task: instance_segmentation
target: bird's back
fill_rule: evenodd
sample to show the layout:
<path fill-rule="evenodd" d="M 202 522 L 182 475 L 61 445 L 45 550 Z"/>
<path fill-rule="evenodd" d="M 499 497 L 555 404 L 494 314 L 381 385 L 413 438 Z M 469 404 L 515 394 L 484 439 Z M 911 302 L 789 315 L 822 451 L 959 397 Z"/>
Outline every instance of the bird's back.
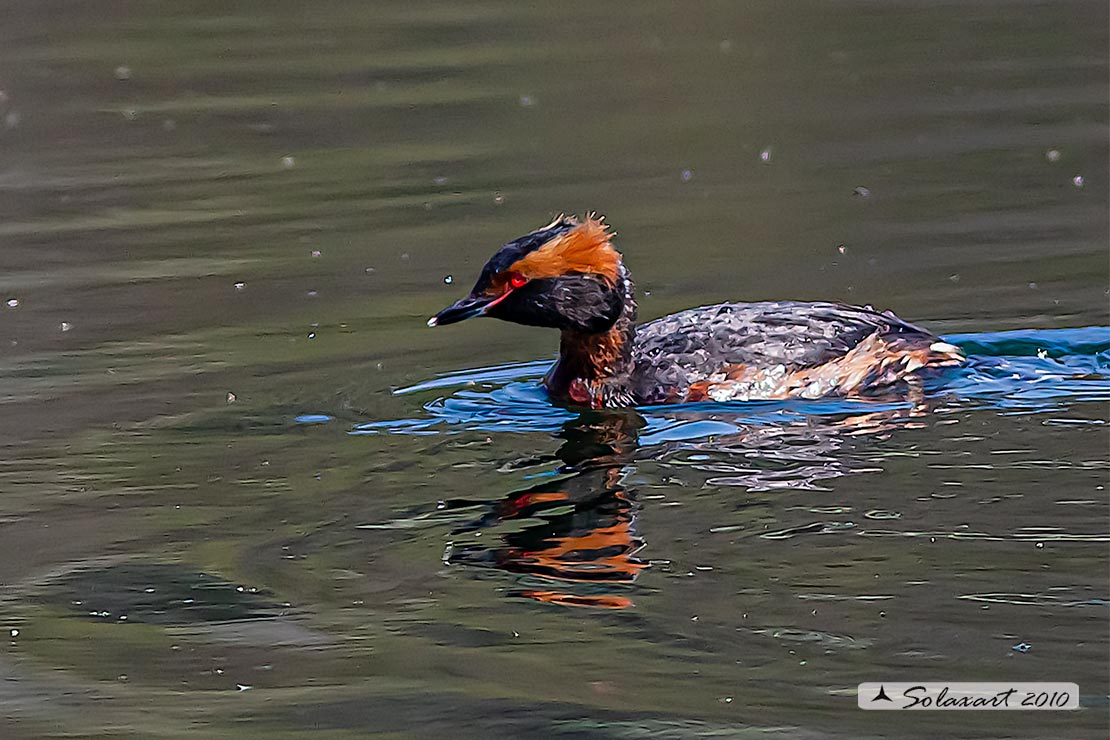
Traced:
<path fill-rule="evenodd" d="M 637 327 L 634 348 L 634 391 L 640 403 L 660 403 L 677 400 L 721 400 L 793 397 L 815 397 L 843 392 L 860 392 L 901 379 L 899 375 L 929 364 L 949 364 L 962 359 L 955 347 L 940 342 L 934 335 L 887 312 L 833 303 L 785 301 L 781 302 L 728 303 L 692 309 L 669 315 Z"/>

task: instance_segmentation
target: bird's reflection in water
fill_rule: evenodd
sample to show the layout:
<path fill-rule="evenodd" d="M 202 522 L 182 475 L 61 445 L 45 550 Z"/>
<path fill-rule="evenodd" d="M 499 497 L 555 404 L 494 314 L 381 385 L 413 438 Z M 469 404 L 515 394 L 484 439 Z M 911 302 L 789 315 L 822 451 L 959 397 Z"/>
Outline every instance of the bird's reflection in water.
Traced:
<path fill-rule="evenodd" d="M 636 451 L 639 430 L 644 424 L 642 417 L 631 411 L 589 412 L 566 424 L 561 434 L 564 440 L 557 454 L 569 476 L 516 491 L 494 505 L 488 514 L 455 530 L 459 534 L 497 525 L 504 526 L 516 522 L 531 522 L 502 535 L 498 546 L 488 550 L 473 543 L 450 548 L 446 557 L 448 563 L 493 568 L 524 576 L 539 586 L 513 591 L 515 595 L 558 604 L 616 609 L 632 606 L 632 600 L 619 592 L 621 585 L 630 584 L 647 564 L 636 556 L 645 544 L 634 534 L 635 495 L 623 482 L 625 467 Z"/>
<path fill-rule="evenodd" d="M 844 460 L 845 446 L 861 435 L 874 435 L 902 427 L 927 411 L 922 404 L 840 417 L 810 417 L 785 423 L 740 425 L 737 432 L 705 439 L 640 442 L 647 422 L 633 410 L 589 411 L 566 423 L 559 435 L 563 440 L 557 454 L 564 477 L 521 489 L 496 502 L 485 504 L 483 514 L 456 526 L 452 534 L 457 540 L 446 549 L 445 563 L 497 570 L 516 575 L 521 585 L 511 595 L 553 604 L 610 609 L 633 607 L 631 584 L 650 563 L 639 556 L 646 544 L 634 528 L 638 503 L 635 489 L 625 482 L 634 462 L 649 460 L 663 463 L 683 451 L 710 458 L 695 466 L 711 476 L 705 480 L 708 485 L 738 486 L 751 491 L 781 488 L 814 489 L 817 483 L 874 467 Z M 691 411 L 677 415 L 677 419 L 693 422 L 721 418 L 715 414 Z M 495 544 L 485 545 L 476 535 L 494 528 L 501 530 Z M 474 502 L 456 502 L 447 508 L 472 507 Z"/>

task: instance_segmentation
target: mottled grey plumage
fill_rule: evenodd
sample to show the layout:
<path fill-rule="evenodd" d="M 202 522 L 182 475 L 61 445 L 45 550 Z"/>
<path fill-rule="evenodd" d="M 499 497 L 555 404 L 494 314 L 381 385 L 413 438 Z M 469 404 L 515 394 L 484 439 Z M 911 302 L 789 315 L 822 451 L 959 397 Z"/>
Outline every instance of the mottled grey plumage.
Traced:
<path fill-rule="evenodd" d="M 633 394 L 638 404 L 662 403 L 677 395 L 683 398 L 693 383 L 705 380 L 728 366 L 766 367 L 780 365 L 789 370 L 819 366 L 844 355 L 868 336 L 877 333 L 880 337 L 900 340 L 899 345 L 927 347 L 938 340 L 926 330 L 903 321 L 891 313 L 860 307 L 824 302 L 778 302 L 728 303 L 686 310 L 637 326 L 633 340 Z"/>

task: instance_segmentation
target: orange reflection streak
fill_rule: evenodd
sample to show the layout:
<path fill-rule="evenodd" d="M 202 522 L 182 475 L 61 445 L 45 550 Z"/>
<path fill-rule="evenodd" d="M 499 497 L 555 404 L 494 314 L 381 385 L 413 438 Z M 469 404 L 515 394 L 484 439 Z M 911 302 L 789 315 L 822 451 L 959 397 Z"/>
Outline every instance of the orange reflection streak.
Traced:
<path fill-rule="evenodd" d="M 565 492 L 558 491 L 554 492 L 526 492 L 522 494 L 514 494 L 500 503 L 499 514 L 502 519 L 509 519 L 519 515 L 526 509 L 541 504 L 566 501 L 570 497 Z"/>
<path fill-rule="evenodd" d="M 550 546 L 538 551 L 524 551 L 509 549 L 501 551 L 502 567 L 508 570 L 528 572 L 571 582 L 619 581 L 631 582 L 648 565 L 632 556 L 643 546 L 632 535 L 629 522 L 620 522 L 609 527 L 598 528 L 583 535 L 554 538 Z"/>
<path fill-rule="evenodd" d="M 541 591 L 532 590 L 517 592 L 517 595 L 536 600 L 545 603 L 566 606 L 598 608 L 615 610 L 628 608 L 634 606 L 634 602 L 626 597 L 597 595 L 599 596 L 583 596 L 552 591 Z"/>

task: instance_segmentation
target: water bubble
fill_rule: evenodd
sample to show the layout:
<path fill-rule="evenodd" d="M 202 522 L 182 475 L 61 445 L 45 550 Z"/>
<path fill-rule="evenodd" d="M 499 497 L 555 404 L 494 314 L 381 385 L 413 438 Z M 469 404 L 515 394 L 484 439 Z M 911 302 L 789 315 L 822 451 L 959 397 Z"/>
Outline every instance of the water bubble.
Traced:
<path fill-rule="evenodd" d="M 772 146 L 767 146 L 761 150 L 759 155 L 761 163 L 770 163 L 772 159 L 774 154 L 774 150 Z"/>
<path fill-rule="evenodd" d="M 444 176 L 438 176 L 433 179 L 433 183 L 438 186 L 442 186 L 447 184 L 448 178 Z"/>
<path fill-rule="evenodd" d="M 15 298 L 11 298 L 6 301 L 6 305 L 10 308 L 17 308 L 20 304 L 20 300 Z"/>
<path fill-rule="evenodd" d="M 445 284 L 452 284 L 453 282 L 453 276 L 449 274 L 445 276 L 444 276 L 443 280 Z"/>
<path fill-rule="evenodd" d="M 162 123 L 162 129 L 167 132 L 170 132 L 176 130 L 176 122 L 172 119 L 165 119 Z"/>
<path fill-rule="evenodd" d="M 281 166 L 285 169 L 290 169 L 294 167 L 296 163 L 294 156 L 286 156 L 281 159 Z"/>
<path fill-rule="evenodd" d="M 1072 178 L 1072 183 L 1074 187 L 1078 188 L 1082 188 L 1085 183 L 1083 175 L 1077 175 Z"/>
<path fill-rule="evenodd" d="M 117 80 L 123 81 L 130 80 L 132 75 L 132 72 L 130 67 L 126 65 L 120 65 L 115 68 L 114 75 Z"/>
<path fill-rule="evenodd" d="M 862 186 L 858 186 L 853 190 L 853 194 L 858 197 L 866 198 L 870 197 L 871 193 L 870 189 L 866 187 Z"/>
<path fill-rule="evenodd" d="M 5 103 L 10 99 L 6 91 L 0 89 L 0 104 Z"/>
<path fill-rule="evenodd" d="M 322 252 L 319 250 L 312 250 L 309 255 L 313 258 L 318 258 L 322 256 Z"/>
<path fill-rule="evenodd" d="M 21 119 L 21 115 L 16 111 L 12 111 L 7 113 L 4 119 L 5 125 L 8 129 L 13 129 L 19 126 Z"/>
<path fill-rule="evenodd" d="M 310 298 L 313 298 L 317 296 L 317 291 L 315 290 L 309 290 L 306 292 L 306 296 Z"/>
<path fill-rule="evenodd" d="M 682 182 L 688 182 L 692 179 L 693 175 L 692 170 L 688 169 L 683 169 L 680 174 L 680 178 Z"/>
<path fill-rule="evenodd" d="M 731 53 L 733 45 L 731 40 L 722 40 L 719 44 L 719 49 L 721 53 L 726 54 Z"/>
<path fill-rule="evenodd" d="M 124 118 L 130 121 L 136 120 L 138 116 L 138 110 L 135 108 L 126 108 L 121 111 Z"/>
<path fill-rule="evenodd" d="M 531 107 L 536 103 L 533 97 L 529 95 L 521 95 L 519 98 L 519 105 L 522 107 Z"/>
<path fill-rule="evenodd" d="M 375 272 L 376 271 L 374 267 L 366 267 L 364 270 L 365 274 L 371 274 Z"/>
<path fill-rule="evenodd" d="M 1045 156 L 1048 161 L 1054 163 L 1059 161 L 1061 157 L 1061 152 L 1054 148 L 1046 151 Z"/>
<path fill-rule="evenodd" d="M 949 281 L 953 282 L 954 283 L 958 283 L 961 279 L 959 274 L 958 273 L 954 274 L 953 274 L 948 277 Z"/>
<path fill-rule="evenodd" d="M 406 252 L 407 253 L 403 253 L 400 255 L 400 259 L 404 261 L 408 261 L 410 258 L 410 254 Z"/>
<path fill-rule="evenodd" d="M 60 330 L 63 332 L 68 332 L 73 328 L 71 323 L 64 321 L 60 323 Z"/>

